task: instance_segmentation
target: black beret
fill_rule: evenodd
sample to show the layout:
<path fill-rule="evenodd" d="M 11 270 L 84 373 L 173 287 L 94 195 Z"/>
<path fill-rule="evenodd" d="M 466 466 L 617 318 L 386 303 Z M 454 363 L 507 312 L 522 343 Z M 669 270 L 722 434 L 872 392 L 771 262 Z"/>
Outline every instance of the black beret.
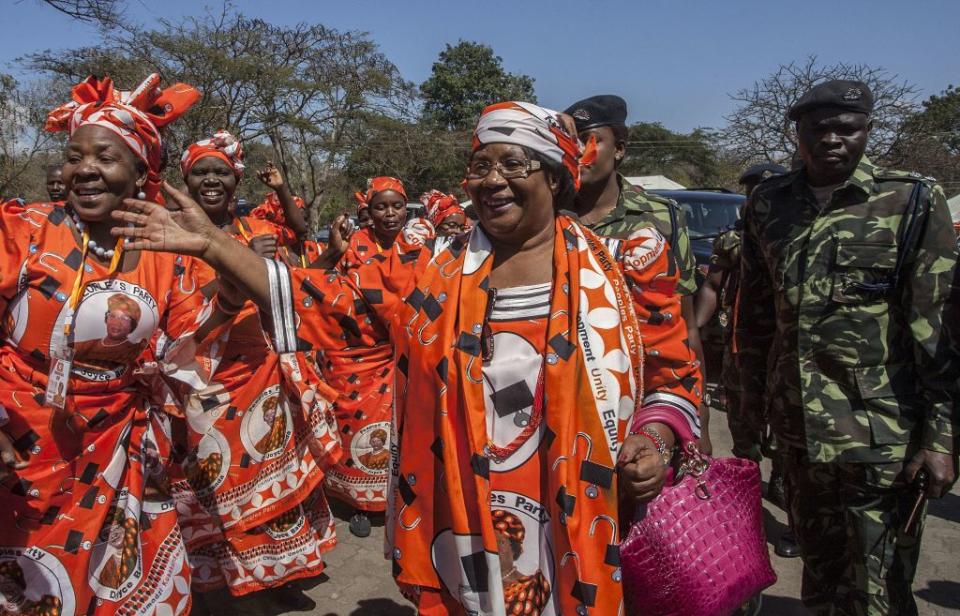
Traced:
<path fill-rule="evenodd" d="M 873 94 L 867 85 L 863 82 L 850 80 L 831 80 L 817 85 L 806 92 L 788 111 L 788 118 L 793 121 L 798 121 L 802 115 L 812 110 L 823 107 L 835 107 L 851 111 L 868 114 L 872 113 L 874 102 Z"/>
<path fill-rule="evenodd" d="M 742 185 L 754 177 L 762 178 L 767 172 L 771 175 L 782 175 L 788 173 L 787 169 L 780 165 L 769 163 L 761 163 L 750 166 L 743 172 L 739 178 L 738 183 Z"/>
<path fill-rule="evenodd" d="M 625 125 L 627 114 L 627 107 L 624 99 L 615 95 L 598 95 L 576 102 L 563 112 L 573 117 L 578 131 L 584 131 L 596 127 L 614 125 Z"/>

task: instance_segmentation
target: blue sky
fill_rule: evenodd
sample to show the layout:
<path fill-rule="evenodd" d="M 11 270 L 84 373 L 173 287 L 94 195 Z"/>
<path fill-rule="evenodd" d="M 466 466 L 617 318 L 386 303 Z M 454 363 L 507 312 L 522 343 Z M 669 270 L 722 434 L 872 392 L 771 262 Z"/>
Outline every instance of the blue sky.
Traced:
<path fill-rule="evenodd" d="M 597 93 L 618 93 L 628 100 L 631 121 L 659 121 L 671 129 L 687 131 L 698 126 L 721 126 L 733 106 L 728 95 L 771 73 L 778 65 L 814 54 L 825 64 L 840 61 L 881 66 L 918 86 L 925 97 L 960 81 L 960 1 L 956 0 L 844 0 L 803 0 L 798 2 L 743 0 L 593 0 L 541 2 L 534 0 L 391 0 L 275 0 L 255 2 L 239 0 L 234 3 L 243 13 L 276 23 L 317 22 L 337 29 L 367 31 L 408 80 L 422 83 L 445 43 L 465 39 L 488 43 L 502 59 L 507 70 L 532 75 L 541 105 L 562 109 L 577 99 Z M 0 70 L 23 74 L 10 62 L 30 51 L 78 46 L 95 40 L 95 30 L 62 16 L 37 0 L 2 0 L 7 36 L 0 37 Z M 204 0 L 135 0 L 128 3 L 127 16 L 142 23 L 204 13 Z M 218 1 L 205 4 L 219 9 Z"/>

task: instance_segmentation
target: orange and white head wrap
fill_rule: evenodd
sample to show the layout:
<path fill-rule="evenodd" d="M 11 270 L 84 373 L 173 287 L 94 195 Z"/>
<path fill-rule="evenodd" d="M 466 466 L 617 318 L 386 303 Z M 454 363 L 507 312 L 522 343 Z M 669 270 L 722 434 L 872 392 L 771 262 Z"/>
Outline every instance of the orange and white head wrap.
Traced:
<path fill-rule="evenodd" d="M 439 226 L 448 217 L 459 213 L 465 216 L 465 212 L 454 195 L 443 193 L 437 190 L 432 190 L 420 196 L 420 202 L 426 207 L 427 217 L 434 226 Z"/>
<path fill-rule="evenodd" d="M 123 91 L 115 89 L 111 78 L 98 79 L 91 76 L 71 89 L 72 100 L 51 111 L 46 120 L 45 129 L 50 132 L 67 131 L 71 135 L 81 126 L 96 125 L 107 129 L 118 135 L 137 157 L 145 163 L 148 171 L 147 183 L 142 188 L 148 199 L 153 200 L 158 196 L 161 181 L 160 174 L 162 163 L 162 140 L 159 130 L 182 115 L 200 99 L 200 92 L 191 86 L 179 83 L 164 89 L 159 88 L 160 76 L 154 72 L 132 91 Z"/>
<path fill-rule="evenodd" d="M 575 189 L 580 189 L 580 166 L 592 163 L 596 156 L 596 143 L 592 138 L 584 148 L 575 136 L 570 134 L 561 123 L 558 112 L 529 103 L 510 101 L 487 106 L 483 111 L 474 132 L 472 147 L 474 151 L 490 143 L 506 143 L 526 147 L 544 156 L 549 160 L 562 163 L 572 176 Z"/>
<path fill-rule="evenodd" d="M 183 153 L 180 164 L 182 175 L 186 177 L 196 162 L 205 157 L 212 156 L 220 159 L 229 165 L 238 179 L 242 178 L 245 167 L 242 161 L 244 155 L 241 143 L 236 137 L 227 131 L 222 130 L 216 132 L 211 138 L 199 141 L 189 146 Z"/>
<path fill-rule="evenodd" d="M 367 180 L 367 188 L 365 192 L 356 192 L 354 195 L 358 203 L 358 212 L 369 206 L 370 202 L 376 194 L 389 190 L 394 191 L 402 195 L 405 201 L 408 200 L 403 183 L 397 178 L 386 176 L 372 178 Z"/>

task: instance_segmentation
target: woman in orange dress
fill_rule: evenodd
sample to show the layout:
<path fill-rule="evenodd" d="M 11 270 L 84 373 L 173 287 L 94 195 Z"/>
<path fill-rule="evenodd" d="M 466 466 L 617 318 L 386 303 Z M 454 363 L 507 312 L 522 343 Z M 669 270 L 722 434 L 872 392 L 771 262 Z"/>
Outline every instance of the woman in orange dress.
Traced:
<path fill-rule="evenodd" d="M 436 230 L 437 237 L 448 237 L 457 235 L 465 231 L 466 221 L 466 215 L 455 196 L 451 194 L 445 194 L 435 189 L 421 196 L 420 200 L 427 209 L 427 218 Z"/>
<path fill-rule="evenodd" d="M 253 209 L 248 216 L 238 217 L 236 222 L 240 232 L 254 251 L 268 258 L 278 258 L 292 266 L 306 267 L 318 260 L 324 247 L 308 237 L 308 225 L 304 215 L 305 203 L 303 199 L 291 193 L 280 171 L 272 162 L 268 161 L 267 165 L 256 174 L 259 180 L 272 189 L 263 202 Z"/>
<path fill-rule="evenodd" d="M 341 269 L 358 266 L 372 256 L 387 254 L 401 236 L 407 217 L 407 196 L 402 181 L 394 177 L 382 176 L 369 179 L 366 191 L 354 193 L 358 204 L 358 212 L 366 212 L 370 219 L 370 224 L 365 227 L 362 223 L 359 229 L 351 236 L 349 248 L 341 261 Z"/>
<path fill-rule="evenodd" d="M 654 232 L 619 242 L 611 253 L 593 233 L 557 211 L 570 205 L 578 182 L 580 146 L 556 113 L 527 103 L 504 103 L 486 108 L 476 129 L 465 188 L 479 208 L 480 226 L 433 257 L 421 249 L 410 286 L 383 294 L 384 302 L 368 302 L 378 319 L 389 324 L 396 349 L 398 408 L 393 465 L 392 555 L 394 576 L 422 614 L 617 614 L 622 608 L 618 552 L 621 498 L 626 509 L 659 493 L 674 444 L 696 438 L 696 422 L 679 408 L 644 399 L 642 332 L 655 334 L 666 318 L 649 318 L 654 310 L 678 311 L 675 267 L 671 269 L 663 238 Z M 117 231 L 135 239 L 136 247 L 182 251 L 199 256 L 242 286 L 276 322 L 298 323 L 294 331 L 273 330 L 277 344 L 294 337 L 318 342 L 329 335 L 323 314 L 328 306 L 302 300 L 397 285 L 390 273 L 412 254 L 395 251 L 358 269 L 358 278 L 255 262 L 242 254 L 198 216 L 190 203 L 180 204 L 190 214 L 176 222 L 169 213 L 146 202 L 117 217 L 137 227 Z M 648 366 L 659 379 L 670 370 L 657 366 L 658 348 L 648 348 Z M 682 343 L 684 331 L 671 326 L 668 346 Z M 647 310 L 637 318 L 634 302 Z"/>
<path fill-rule="evenodd" d="M 216 372 L 206 388 L 183 387 L 178 390 L 184 401 L 186 425 L 178 436 L 186 442 L 186 479 L 173 484 L 194 576 L 193 589 L 204 592 L 225 586 L 236 596 L 275 587 L 274 598 L 287 605 L 305 607 L 299 591 L 286 583 L 323 572 L 322 555 L 336 544 L 329 507 L 320 486 L 325 471 L 341 454 L 330 402 L 337 396 L 294 354 L 277 355 L 265 337 L 256 306 L 248 303 L 231 307 L 237 314 Z M 242 145 L 232 134 L 222 131 L 189 147 L 182 156 L 180 167 L 188 192 L 215 224 L 241 243 L 247 243 L 229 208 L 244 171 Z M 196 273 L 202 297 L 209 299 L 216 294 L 221 283 L 213 269 L 202 263 Z"/>
<path fill-rule="evenodd" d="M 229 315 L 214 306 L 203 307 L 198 295 L 193 258 L 132 250 L 111 236 L 111 214 L 128 197 L 158 200 L 162 149 L 159 129 L 186 111 L 200 96 L 195 89 L 180 83 L 161 91 L 157 74 L 129 93 L 116 90 L 110 80 L 90 78 L 73 88 L 73 101 L 50 113 L 47 129 L 69 131 L 62 174 L 67 193 L 65 206 L 5 204 L 0 211 L 0 310 L 3 314 L 0 362 L 0 546 L 0 613 L 88 614 L 189 613 L 191 570 L 172 500 L 163 490 L 168 483 L 170 411 L 178 412 L 157 394 L 164 389 L 140 370 L 141 353 L 161 327 L 175 340 L 164 363 L 166 373 L 201 383 L 209 378 Z"/>

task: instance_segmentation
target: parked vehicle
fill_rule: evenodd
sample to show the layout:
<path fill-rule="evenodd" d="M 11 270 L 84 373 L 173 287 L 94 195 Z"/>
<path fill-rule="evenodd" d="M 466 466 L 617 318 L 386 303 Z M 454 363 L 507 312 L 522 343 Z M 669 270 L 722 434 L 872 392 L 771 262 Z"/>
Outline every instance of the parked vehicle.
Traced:
<path fill-rule="evenodd" d="M 709 267 L 709 260 L 716 237 L 725 231 L 734 227 L 738 221 L 740 208 L 747 198 L 743 195 L 723 189 L 685 189 L 683 190 L 651 190 L 650 192 L 672 199 L 680 204 L 684 211 L 691 243 L 691 248 L 697 264 L 697 284 L 701 285 Z M 723 344 L 723 328 L 718 317 L 719 311 L 700 331 L 707 367 L 708 378 L 713 381 L 718 376 Z"/>

